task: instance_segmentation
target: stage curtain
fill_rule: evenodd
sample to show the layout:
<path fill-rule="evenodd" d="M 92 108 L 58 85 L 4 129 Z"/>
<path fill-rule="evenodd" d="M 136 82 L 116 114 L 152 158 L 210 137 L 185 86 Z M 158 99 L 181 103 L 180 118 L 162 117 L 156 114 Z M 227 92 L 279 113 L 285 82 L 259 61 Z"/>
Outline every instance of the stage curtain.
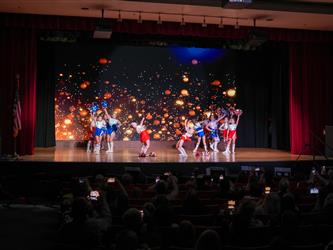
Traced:
<path fill-rule="evenodd" d="M 37 94 L 36 99 L 37 103 L 36 126 L 36 147 L 50 147 L 56 145 L 55 138 L 55 109 L 54 105 L 55 91 L 55 70 L 54 65 L 55 61 L 54 54 L 53 44 L 51 45 L 46 42 L 39 42 L 38 44 L 37 85 Z"/>
<path fill-rule="evenodd" d="M 332 46 L 313 43 L 295 43 L 290 45 L 290 59 L 289 57 L 290 70 L 289 74 L 290 80 L 290 106 L 289 110 L 290 118 L 290 134 L 291 152 L 295 154 L 307 154 L 323 152 L 325 146 L 317 140 L 313 140 L 313 135 L 317 136 L 324 141 L 324 135 L 323 133 L 325 125 L 333 125 L 333 106 L 332 102 L 333 98 L 333 90 L 332 86 L 333 80 L 333 51 Z"/>
<path fill-rule="evenodd" d="M 0 93 L 2 110 L 1 113 L 1 133 L 2 149 L 3 153 L 13 153 L 13 119 L 13 99 L 16 82 L 16 74 L 20 74 L 20 87 L 19 89 L 22 113 L 21 119 L 22 123 L 22 128 L 17 138 L 17 152 L 22 155 L 27 154 L 33 154 L 35 138 L 36 99 L 36 35 L 34 30 L 26 29 L 15 29 L 9 30 L 3 28 L 0 32 L 0 85 L 1 89 Z"/>
<path fill-rule="evenodd" d="M 238 106 L 244 110 L 239 126 L 238 133 L 238 146 L 243 147 L 259 147 L 289 150 L 289 141 L 288 96 L 289 93 L 288 70 L 288 43 L 274 44 L 266 45 L 262 48 L 256 51 L 244 52 L 239 53 L 236 72 L 237 78 L 237 100 Z"/>

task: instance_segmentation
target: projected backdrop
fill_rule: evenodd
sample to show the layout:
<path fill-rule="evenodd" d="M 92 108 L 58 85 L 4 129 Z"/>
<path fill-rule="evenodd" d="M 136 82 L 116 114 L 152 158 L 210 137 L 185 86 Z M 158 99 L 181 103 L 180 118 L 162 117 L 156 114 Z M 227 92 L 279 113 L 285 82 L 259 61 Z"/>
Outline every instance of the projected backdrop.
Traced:
<path fill-rule="evenodd" d="M 142 117 L 146 117 L 146 123 L 152 138 L 156 140 L 176 140 L 183 131 L 183 123 L 186 118 L 195 120 L 207 115 L 218 106 L 225 106 L 236 105 L 235 100 L 236 85 L 233 71 L 234 57 L 232 51 L 222 49 L 202 48 L 170 47 L 112 46 L 105 44 L 76 44 L 72 45 L 62 45 L 57 48 L 56 59 L 56 93 L 55 97 L 56 133 L 56 140 L 82 140 L 87 139 L 89 127 L 91 120 L 89 108 L 93 103 L 97 103 L 101 108 L 101 101 L 107 101 L 109 114 L 116 113 L 122 125 L 117 134 L 117 140 L 137 140 L 138 136 L 130 126 L 131 121 L 140 121 Z"/>

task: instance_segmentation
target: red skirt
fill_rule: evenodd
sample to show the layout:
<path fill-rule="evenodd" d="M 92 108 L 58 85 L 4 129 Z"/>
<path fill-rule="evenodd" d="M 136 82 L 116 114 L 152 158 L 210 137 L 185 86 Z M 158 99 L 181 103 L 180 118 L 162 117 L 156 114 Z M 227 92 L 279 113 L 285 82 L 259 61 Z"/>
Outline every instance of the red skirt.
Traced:
<path fill-rule="evenodd" d="M 191 141 L 191 138 L 185 135 L 182 135 L 181 138 L 181 140 L 185 141 L 183 142 L 190 141 Z"/>
<path fill-rule="evenodd" d="M 223 138 L 227 138 L 228 129 L 224 129 L 223 131 L 222 129 L 222 134 Z"/>
<path fill-rule="evenodd" d="M 150 137 L 147 131 L 148 130 L 145 130 L 141 132 L 140 135 L 140 142 L 142 143 L 146 143 L 149 139 L 150 141 Z"/>
<path fill-rule="evenodd" d="M 228 139 L 234 139 L 232 138 L 237 139 L 237 135 L 236 130 L 229 130 Z"/>

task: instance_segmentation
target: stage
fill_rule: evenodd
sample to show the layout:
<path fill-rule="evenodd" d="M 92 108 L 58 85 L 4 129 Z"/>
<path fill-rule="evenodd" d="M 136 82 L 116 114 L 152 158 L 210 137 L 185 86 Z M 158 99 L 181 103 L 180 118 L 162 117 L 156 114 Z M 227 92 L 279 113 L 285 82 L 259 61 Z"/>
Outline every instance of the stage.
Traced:
<path fill-rule="evenodd" d="M 237 148 L 235 154 L 224 155 L 222 145 L 220 145 L 220 152 L 213 152 L 211 150 L 207 156 L 201 147 L 196 154 L 192 152 L 194 146 L 193 142 L 189 143 L 185 146 L 188 156 L 180 156 L 175 147 L 175 142 L 164 142 L 152 141 L 149 152 L 155 152 L 157 157 L 138 157 L 138 152 L 142 144 L 137 141 L 129 141 L 131 142 L 118 141 L 114 142 L 114 153 L 107 153 L 103 150 L 98 154 L 85 151 L 84 143 L 78 142 L 67 142 L 63 141 L 57 143 L 57 147 L 47 148 L 36 148 L 34 155 L 20 157 L 20 161 L 51 162 L 63 162 L 116 163 L 240 163 L 251 162 L 255 163 L 262 162 L 283 162 L 306 161 L 311 161 L 314 156 L 307 155 L 297 156 L 286 151 L 263 148 Z M 324 160 L 324 158 L 317 156 L 316 160 Z"/>
<path fill-rule="evenodd" d="M 237 176 L 244 168 L 251 169 L 258 168 L 275 170 L 279 168 L 283 168 L 287 171 L 293 174 L 297 171 L 308 173 L 314 165 L 320 169 L 321 165 L 332 166 L 332 158 L 328 161 L 321 157 L 317 156 L 313 162 L 313 157 L 309 155 L 298 156 L 285 151 L 263 148 L 237 148 L 235 154 L 226 156 L 222 153 L 222 143 L 220 146 L 220 152 L 210 152 L 208 156 L 202 154 L 203 150 L 199 149 L 199 154 L 193 154 L 194 142 L 186 143 L 186 150 L 188 153 L 188 157 L 180 157 L 176 149 L 174 141 L 165 142 L 151 141 L 151 151 L 156 153 L 157 157 L 138 157 L 138 152 L 140 148 L 140 142 L 136 141 L 115 141 L 114 153 L 106 153 L 104 150 L 98 155 L 86 152 L 85 143 L 77 141 L 58 141 L 56 147 L 48 148 L 36 148 L 33 155 L 20 156 L 19 158 L 11 161 L 2 161 L 2 174 L 19 176 L 23 178 L 28 176 L 43 175 L 47 175 L 49 179 L 58 178 L 62 178 L 66 176 L 94 176 L 97 174 L 102 174 L 114 176 L 120 176 L 127 171 L 139 171 L 143 173 L 147 176 L 155 176 L 167 171 L 177 172 L 178 176 L 191 176 L 195 170 L 205 175 L 208 168 L 223 168 L 230 175 Z"/>

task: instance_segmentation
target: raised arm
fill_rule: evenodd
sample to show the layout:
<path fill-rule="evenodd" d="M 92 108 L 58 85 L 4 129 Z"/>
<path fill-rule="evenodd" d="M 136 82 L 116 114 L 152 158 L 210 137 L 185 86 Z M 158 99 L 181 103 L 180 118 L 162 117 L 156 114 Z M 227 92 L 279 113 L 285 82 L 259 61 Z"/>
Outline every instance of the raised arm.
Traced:
<path fill-rule="evenodd" d="M 142 118 L 141 123 L 140 121 L 140 126 L 144 126 L 143 125 L 145 118 Z"/>
<path fill-rule="evenodd" d="M 237 118 L 236 122 L 236 126 L 238 126 L 239 121 L 240 117 L 240 115 L 238 115 Z"/>
<path fill-rule="evenodd" d="M 104 111 L 108 118 L 109 120 L 111 118 L 106 108 L 104 108 Z"/>
<path fill-rule="evenodd" d="M 223 115 L 219 116 L 216 122 L 218 123 L 218 122 L 224 118 L 225 118 L 226 115 Z"/>

